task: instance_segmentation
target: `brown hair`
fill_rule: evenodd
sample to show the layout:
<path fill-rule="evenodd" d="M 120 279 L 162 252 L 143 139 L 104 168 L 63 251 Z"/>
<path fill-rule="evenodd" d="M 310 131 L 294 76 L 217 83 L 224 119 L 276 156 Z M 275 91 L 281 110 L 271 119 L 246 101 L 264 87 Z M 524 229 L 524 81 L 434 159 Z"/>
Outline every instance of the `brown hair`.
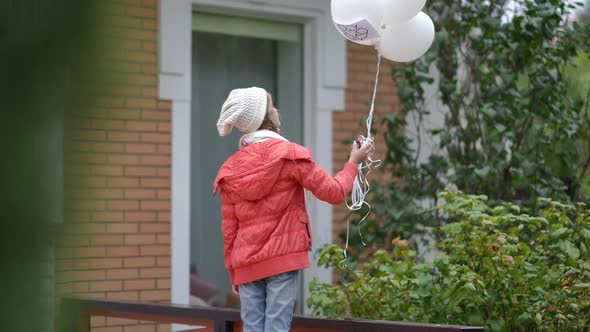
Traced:
<path fill-rule="evenodd" d="M 261 125 L 258 130 L 268 130 L 281 134 L 280 129 L 279 127 L 275 125 L 271 119 L 270 120 L 269 114 L 271 110 L 271 100 L 270 95 L 268 95 L 267 100 L 267 111 L 264 119 Z"/>

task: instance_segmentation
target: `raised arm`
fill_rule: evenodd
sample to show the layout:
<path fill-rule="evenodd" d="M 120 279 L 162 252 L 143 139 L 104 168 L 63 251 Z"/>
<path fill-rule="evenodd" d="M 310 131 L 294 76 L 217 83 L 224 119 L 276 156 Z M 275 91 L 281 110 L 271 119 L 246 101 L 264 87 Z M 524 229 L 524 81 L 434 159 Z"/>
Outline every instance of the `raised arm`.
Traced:
<path fill-rule="evenodd" d="M 354 145 L 348 162 L 344 166 L 344 168 L 333 177 L 331 176 L 312 160 L 300 160 L 296 161 L 297 167 L 297 179 L 305 188 L 309 190 L 319 199 L 334 205 L 342 203 L 350 192 L 352 188 L 354 180 L 358 173 L 358 164 L 366 160 L 369 152 L 372 147 L 367 145 L 360 148 Z"/>

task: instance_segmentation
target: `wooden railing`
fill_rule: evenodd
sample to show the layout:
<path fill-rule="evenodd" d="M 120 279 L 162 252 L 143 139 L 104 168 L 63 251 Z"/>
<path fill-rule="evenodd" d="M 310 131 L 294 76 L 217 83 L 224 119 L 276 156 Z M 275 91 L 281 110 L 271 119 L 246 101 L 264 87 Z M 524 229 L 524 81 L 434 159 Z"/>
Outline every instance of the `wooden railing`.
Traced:
<path fill-rule="evenodd" d="M 203 326 L 204 328 L 197 331 L 210 332 L 227 332 L 242 331 L 239 311 L 232 309 L 225 309 L 205 307 L 194 307 L 175 305 L 117 301 L 111 300 L 98 300 L 79 298 L 64 298 L 62 301 L 60 327 L 60 332 L 91 332 L 90 316 L 103 316 L 154 322 L 159 323 L 175 323 L 196 326 Z M 484 331 L 483 327 L 474 327 L 382 321 L 354 320 L 336 320 L 294 315 L 291 332 L 435 332 Z"/>

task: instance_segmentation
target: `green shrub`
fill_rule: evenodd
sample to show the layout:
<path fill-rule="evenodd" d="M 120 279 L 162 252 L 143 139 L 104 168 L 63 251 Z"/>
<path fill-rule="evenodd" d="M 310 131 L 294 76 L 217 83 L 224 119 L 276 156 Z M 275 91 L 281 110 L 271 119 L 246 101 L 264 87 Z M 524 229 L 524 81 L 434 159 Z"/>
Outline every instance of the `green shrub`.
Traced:
<path fill-rule="evenodd" d="M 447 191 L 439 195 L 446 203 L 438 208 L 451 222 L 435 230 L 438 234 L 437 247 L 440 252 L 432 262 L 419 262 L 408 241 L 395 238 L 392 251 L 378 250 L 368 262 L 349 273 L 347 280 L 334 286 L 314 280 L 310 286 L 311 296 L 307 302 L 315 314 L 333 317 L 376 319 L 470 325 L 484 325 L 489 331 L 590 331 L 590 262 L 588 251 L 590 244 L 590 210 L 583 202 L 575 206 L 544 199 L 537 201 L 540 208 L 537 215 L 522 214 L 519 206 L 507 203 L 492 208 L 487 205 L 487 197 L 468 195 Z M 342 259 L 341 249 L 335 245 L 322 249 L 319 264 L 336 268 Z"/>
<path fill-rule="evenodd" d="M 574 24 L 565 23 L 576 9 L 570 1 L 564 0 L 430 0 L 424 9 L 433 19 L 436 29 L 435 41 L 431 49 L 421 58 L 413 62 L 394 66 L 395 94 L 400 98 L 401 110 L 383 116 L 383 139 L 387 148 L 380 170 L 403 185 L 376 182 L 372 185 L 371 214 L 363 225 L 369 247 L 365 249 L 358 237 L 350 237 L 351 256 L 369 255 L 375 247 L 390 250 L 391 232 L 408 238 L 422 231 L 422 226 L 432 226 L 445 221 L 431 209 L 437 205 L 437 194 L 446 187 L 456 188 L 467 193 L 487 193 L 490 206 L 502 201 L 518 202 L 524 212 L 536 213 L 536 197 L 548 197 L 561 201 L 590 201 L 590 91 L 587 84 L 590 41 L 590 20 L 586 19 Z"/>

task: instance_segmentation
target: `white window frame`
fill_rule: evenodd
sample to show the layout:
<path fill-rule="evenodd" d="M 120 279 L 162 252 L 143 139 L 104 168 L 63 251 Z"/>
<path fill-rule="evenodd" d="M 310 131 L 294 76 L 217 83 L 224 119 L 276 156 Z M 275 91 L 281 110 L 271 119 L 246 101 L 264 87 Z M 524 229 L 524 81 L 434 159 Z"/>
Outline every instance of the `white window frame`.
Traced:
<path fill-rule="evenodd" d="M 331 174 L 332 168 L 332 141 L 333 137 L 332 112 L 344 110 L 346 78 L 346 43 L 333 26 L 330 11 L 330 0 L 160 0 L 159 99 L 172 100 L 172 150 L 171 255 L 171 302 L 178 304 L 189 304 L 190 222 L 191 127 L 192 21 L 192 11 L 198 10 L 253 17 L 303 24 L 304 29 L 304 131 L 303 136 L 305 145 L 312 150 L 316 162 Z M 314 236 L 313 254 L 324 244 L 332 242 L 332 205 L 314 200 L 310 214 Z M 305 286 L 315 277 L 331 282 L 331 271 L 317 267 L 316 261 L 312 255 L 312 267 L 304 271 L 302 280 Z M 308 298 L 308 289 L 304 287 L 304 298 Z"/>

